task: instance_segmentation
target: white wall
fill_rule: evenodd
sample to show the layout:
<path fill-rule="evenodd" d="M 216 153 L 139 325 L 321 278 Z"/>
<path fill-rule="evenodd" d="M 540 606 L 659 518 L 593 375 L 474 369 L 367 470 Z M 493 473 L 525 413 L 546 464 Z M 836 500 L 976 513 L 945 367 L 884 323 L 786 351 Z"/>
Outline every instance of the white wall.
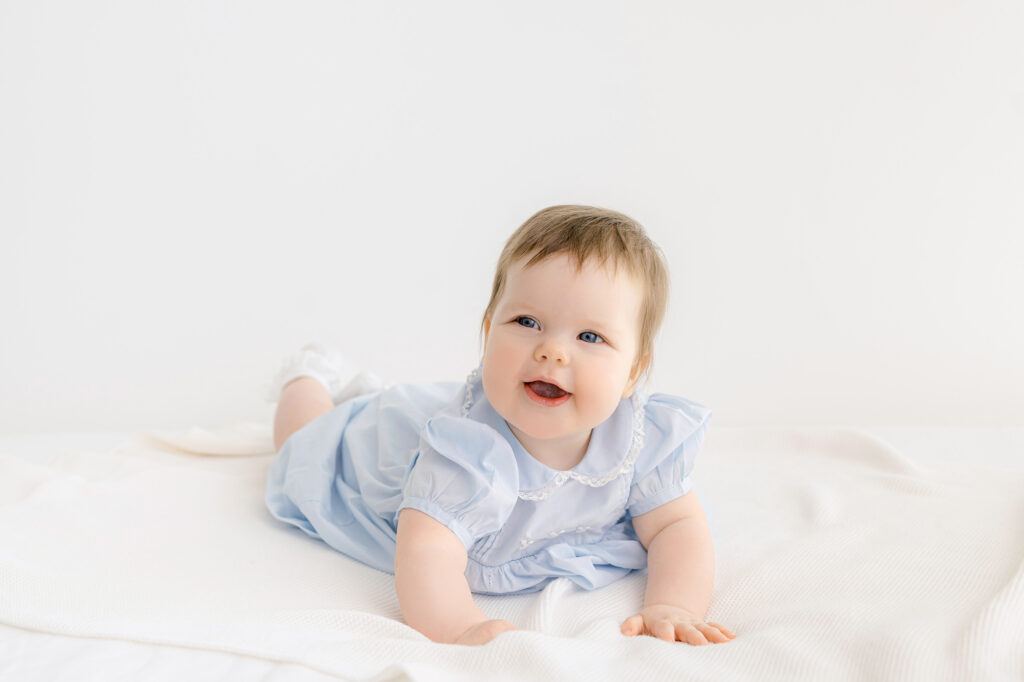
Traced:
<path fill-rule="evenodd" d="M 676 392 L 713 407 L 718 425 L 1024 425 L 1024 267 L 1024 5 L 1016 1 L 823 3 L 816 1 L 692 3 L 660 2 L 180 2 L 0 0 L 0 434 L 213 426 L 270 417 L 261 390 L 283 356 L 313 338 L 343 348 L 353 360 L 398 381 L 461 379 L 479 358 L 477 330 L 498 251 L 509 233 L 538 208 L 557 203 L 591 203 L 621 210 L 641 220 L 668 254 L 674 279 L 672 307 L 657 350 L 653 389 Z"/>

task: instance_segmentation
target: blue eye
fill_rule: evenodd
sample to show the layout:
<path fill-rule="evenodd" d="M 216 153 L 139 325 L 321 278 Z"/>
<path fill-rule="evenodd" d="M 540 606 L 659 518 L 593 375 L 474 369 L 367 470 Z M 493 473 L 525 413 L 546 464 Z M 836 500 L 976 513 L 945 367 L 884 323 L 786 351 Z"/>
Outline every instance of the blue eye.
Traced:
<path fill-rule="evenodd" d="M 515 321 L 520 325 L 529 328 L 539 328 L 538 323 L 530 317 L 520 316 Z"/>
<path fill-rule="evenodd" d="M 599 343 L 605 341 L 597 333 L 587 331 L 580 334 L 578 338 L 583 341 L 587 343 Z"/>

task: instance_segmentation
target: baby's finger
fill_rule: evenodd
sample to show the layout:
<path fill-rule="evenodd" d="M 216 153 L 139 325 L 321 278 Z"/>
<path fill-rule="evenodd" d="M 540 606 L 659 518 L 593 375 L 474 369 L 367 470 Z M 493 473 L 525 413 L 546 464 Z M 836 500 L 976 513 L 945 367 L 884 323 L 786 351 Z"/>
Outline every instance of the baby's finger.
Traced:
<path fill-rule="evenodd" d="M 708 644 L 708 641 L 702 633 L 697 628 L 690 624 L 680 623 L 675 626 L 675 637 L 680 641 L 699 646 Z"/>
<path fill-rule="evenodd" d="M 706 624 L 716 628 L 720 631 L 727 637 L 731 640 L 736 635 L 724 626 L 716 622 L 709 622 Z"/>
<path fill-rule="evenodd" d="M 486 644 L 504 632 L 518 629 L 506 620 L 488 620 L 477 624 L 471 627 L 456 640 L 456 644 L 471 646 L 476 646 Z"/>
<path fill-rule="evenodd" d="M 643 617 L 638 614 L 626 619 L 621 626 L 621 633 L 628 636 L 634 636 L 640 633 L 643 627 Z"/>
<path fill-rule="evenodd" d="M 708 641 L 716 643 L 726 642 L 730 639 L 716 627 L 709 623 L 698 623 L 694 626 L 705 636 Z"/>
<path fill-rule="evenodd" d="M 676 628 L 674 628 L 671 622 L 666 620 L 660 620 L 650 627 L 651 634 L 658 638 L 668 642 L 672 642 L 676 641 Z"/>

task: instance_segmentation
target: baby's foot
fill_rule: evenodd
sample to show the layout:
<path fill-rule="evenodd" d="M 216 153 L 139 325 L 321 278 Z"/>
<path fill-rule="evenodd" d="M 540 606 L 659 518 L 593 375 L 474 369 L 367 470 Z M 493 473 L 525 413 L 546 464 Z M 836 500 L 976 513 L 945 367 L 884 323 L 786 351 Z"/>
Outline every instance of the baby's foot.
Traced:
<path fill-rule="evenodd" d="M 354 371 L 345 361 L 340 352 L 316 343 L 311 343 L 304 346 L 297 352 L 286 357 L 277 373 L 268 387 L 266 398 L 269 403 L 277 403 L 285 385 L 300 377 L 312 377 L 326 387 L 336 405 L 341 402 L 334 397 L 340 394 L 352 378 Z"/>

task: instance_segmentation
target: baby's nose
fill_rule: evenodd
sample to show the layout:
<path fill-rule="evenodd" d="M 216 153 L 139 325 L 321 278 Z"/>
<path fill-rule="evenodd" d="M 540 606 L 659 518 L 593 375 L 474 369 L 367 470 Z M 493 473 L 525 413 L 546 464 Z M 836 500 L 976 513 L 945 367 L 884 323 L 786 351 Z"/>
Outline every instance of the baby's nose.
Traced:
<path fill-rule="evenodd" d="M 568 357 L 564 347 L 561 344 L 551 343 L 550 342 L 539 345 L 535 354 L 536 361 L 554 361 L 563 364 L 568 363 Z"/>

